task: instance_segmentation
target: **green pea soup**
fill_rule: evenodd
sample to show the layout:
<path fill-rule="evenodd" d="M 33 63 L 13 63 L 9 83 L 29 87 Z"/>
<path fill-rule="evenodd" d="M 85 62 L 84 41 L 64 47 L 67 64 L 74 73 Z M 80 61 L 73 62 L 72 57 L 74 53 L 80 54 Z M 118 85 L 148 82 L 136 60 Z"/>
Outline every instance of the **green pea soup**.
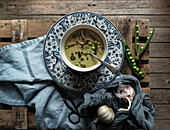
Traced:
<path fill-rule="evenodd" d="M 97 64 L 99 62 L 95 58 L 90 55 L 90 51 L 91 52 L 101 59 L 103 57 L 104 53 L 104 44 L 102 40 L 99 35 L 95 32 L 91 30 L 87 29 L 81 29 L 74 31 L 67 39 L 65 43 L 65 47 L 64 51 L 67 58 L 72 64 L 78 67 L 85 68 L 91 67 Z"/>

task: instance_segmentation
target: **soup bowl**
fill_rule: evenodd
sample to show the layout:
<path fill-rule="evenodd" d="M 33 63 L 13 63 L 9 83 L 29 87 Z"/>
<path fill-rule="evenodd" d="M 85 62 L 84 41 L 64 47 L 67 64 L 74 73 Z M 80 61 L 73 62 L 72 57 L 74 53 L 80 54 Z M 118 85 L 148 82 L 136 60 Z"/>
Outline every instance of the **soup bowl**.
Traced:
<path fill-rule="evenodd" d="M 65 45 L 70 35 L 76 31 L 82 29 L 87 29 L 94 32 L 99 36 L 102 41 L 103 45 L 103 56 L 99 59 L 104 60 L 105 60 L 107 53 L 108 48 L 106 39 L 102 32 L 97 28 L 91 25 L 87 24 L 78 24 L 80 25 L 76 25 L 67 30 L 63 36 L 60 43 L 60 51 L 61 57 L 67 66 L 76 71 L 81 72 L 88 72 L 93 70 L 99 67 L 101 64 L 100 62 L 96 62 L 98 63 L 90 67 L 85 68 L 79 67 L 71 63 L 67 57 L 65 51 Z"/>

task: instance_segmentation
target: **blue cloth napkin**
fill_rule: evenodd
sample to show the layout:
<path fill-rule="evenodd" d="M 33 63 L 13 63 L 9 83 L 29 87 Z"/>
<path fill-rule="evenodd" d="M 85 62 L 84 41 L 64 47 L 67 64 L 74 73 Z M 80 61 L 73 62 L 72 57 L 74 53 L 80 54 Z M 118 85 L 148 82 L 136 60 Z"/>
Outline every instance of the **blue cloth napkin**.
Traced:
<path fill-rule="evenodd" d="M 37 129 L 45 130 L 48 129 L 60 129 L 58 130 L 71 129 L 78 130 L 101 129 L 107 126 L 104 124 L 93 126 L 95 125 L 91 123 L 96 115 L 96 112 L 86 117 L 81 119 L 79 123 L 75 125 L 69 121 L 68 116 L 71 111 L 64 103 L 63 99 L 58 91 L 57 87 L 59 87 L 51 78 L 47 72 L 44 64 L 43 57 L 43 48 L 45 36 L 34 39 L 26 41 L 21 43 L 13 44 L 0 48 L 0 103 L 11 105 L 20 106 L 30 106 L 36 109 L 36 113 L 35 111 L 36 125 Z M 139 82 L 134 76 L 121 75 L 116 78 L 114 82 L 110 83 L 107 87 L 98 91 L 94 94 L 97 98 L 97 104 L 90 104 L 92 94 L 88 93 L 81 95 L 71 93 L 67 91 L 63 91 L 67 94 L 72 97 L 73 101 L 77 104 L 81 102 L 80 111 L 87 110 L 85 115 L 89 115 L 90 113 L 89 109 L 107 101 L 108 104 L 116 106 L 115 111 L 118 107 L 118 104 L 115 104 L 116 99 L 113 99 L 113 97 L 109 91 L 106 90 L 116 88 L 119 81 L 132 84 L 133 86 L 137 88 L 138 94 L 135 98 L 130 112 L 121 113 L 117 113 L 117 117 L 112 124 L 108 125 L 111 128 L 118 128 L 119 124 L 126 120 L 134 127 L 138 127 L 139 126 L 145 129 L 153 130 L 154 124 L 153 119 L 154 109 L 148 97 L 144 94 L 142 94 Z M 101 92 L 105 95 L 102 99 L 101 97 Z M 110 100 L 105 100 L 109 98 L 110 96 Z"/>

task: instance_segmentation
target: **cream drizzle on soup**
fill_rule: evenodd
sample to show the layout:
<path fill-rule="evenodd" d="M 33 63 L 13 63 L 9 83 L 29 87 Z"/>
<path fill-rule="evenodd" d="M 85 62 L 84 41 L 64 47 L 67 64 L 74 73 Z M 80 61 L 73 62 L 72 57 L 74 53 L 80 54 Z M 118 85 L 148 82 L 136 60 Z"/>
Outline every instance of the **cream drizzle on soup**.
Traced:
<path fill-rule="evenodd" d="M 90 51 L 91 52 L 101 59 L 104 53 L 104 45 L 102 40 L 99 35 L 95 32 L 91 30 L 87 29 L 79 29 L 72 33 L 67 39 L 65 45 L 65 52 L 66 56 L 70 62 L 76 66 L 83 68 L 86 68 L 91 67 L 97 64 L 99 62 L 95 58 L 90 55 Z"/>

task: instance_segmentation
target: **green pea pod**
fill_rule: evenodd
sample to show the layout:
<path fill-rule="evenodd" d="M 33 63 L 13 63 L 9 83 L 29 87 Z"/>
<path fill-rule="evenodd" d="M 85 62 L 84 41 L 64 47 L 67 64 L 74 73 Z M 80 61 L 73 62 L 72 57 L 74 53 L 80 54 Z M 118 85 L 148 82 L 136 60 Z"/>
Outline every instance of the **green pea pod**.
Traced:
<path fill-rule="evenodd" d="M 124 38 L 123 41 L 124 48 L 126 51 L 125 52 L 126 56 L 131 68 L 132 68 L 133 72 L 138 76 L 143 78 L 144 76 L 145 78 L 145 74 L 140 70 L 135 61 L 130 51 L 128 44 L 126 42 Z"/>
<path fill-rule="evenodd" d="M 137 55 L 138 52 L 138 47 L 139 37 L 139 33 L 138 24 L 136 20 L 135 29 L 135 53 L 137 57 L 138 53 Z"/>
<path fill-rule="evenodd" d="M 148 47 L 149 43 L 151 40 L 154 34 L 156 26 L 154 26 L 152 32 L 152 34 L 151 32 L 149 37 L 148 37 L 146 42 L 144 46 L 140 51 L 139 55 L 137 55 L 135 59 L 137 60 L 135 61 L 138 61 L 140 57 L 146 49 Z"/>

